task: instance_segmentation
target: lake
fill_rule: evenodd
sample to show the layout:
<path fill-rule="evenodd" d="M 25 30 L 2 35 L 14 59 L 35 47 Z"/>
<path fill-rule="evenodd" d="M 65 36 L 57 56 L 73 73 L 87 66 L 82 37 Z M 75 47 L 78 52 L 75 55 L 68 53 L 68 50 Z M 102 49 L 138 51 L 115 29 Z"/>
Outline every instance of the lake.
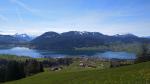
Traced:
<path fill-rule="evenodd" d="M 73 50 L 67 51 L 56 51 L 40 50 L 31 49 L 24 47 L 15 47 L 11 48 L 7 47 L 8 48 L 4 47 L 2 48 L 0 48 L 0 54 L 8 54 L 20 56 L 27 56 L 36 58 L 45 57 L 59 58 L 63 57 L 74 56 L 92 56 L 105 58 L 112 59 L 114 58 L 119 59 L 134 59 L 136 58 L 136 54 L 132 53 L 122 52 L 117 52 L 107 51 L 103 52 L 97 51 L 77 51 Z"/>

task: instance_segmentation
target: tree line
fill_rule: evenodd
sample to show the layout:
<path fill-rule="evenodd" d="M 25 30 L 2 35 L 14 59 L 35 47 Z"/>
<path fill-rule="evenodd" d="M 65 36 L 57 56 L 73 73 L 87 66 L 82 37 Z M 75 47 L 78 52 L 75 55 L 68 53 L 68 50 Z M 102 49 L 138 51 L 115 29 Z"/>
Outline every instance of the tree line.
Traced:
<path fill-rule="evenodd" d="M 140 54 L 136 60 L 136 63 L 145 62 L 150 61 L 150 48 L 149 43 L 143 43 L 141 47 L 141 49 L 142 53 Z"/>
<path fill-rule="evenodd" d="M 28 76 L 30 76 L 44 71 L 44 68 L 48 68 L 58 66 L 67 66 L 71 64 L 72 62 L 73 64 L 73 59 L 71 58 L 58 58 L 56 59 L 52 58 L 48 58 L 44 60 L 31 59 L 27 59 L 23 61 L 22 59 L 22 61 L 7 59 L 2 59 L 1 57 L 0 62 L 0 82 L 5 82 L 9 81 L 16 80 L 27 77 Z"/>
<path fill-rule="evenodd" d="M 43 70 L 43 66 L 42 63 L 32 59 L 33 60 L 27 60 L 23 62 L 24 61 L 9 60 L 4 59 L 0 59 L 0 82 L 4 82 L 9 81 L 20 79 L 25 77 L 28 76 L 41 72 L 45 71 Z"/>

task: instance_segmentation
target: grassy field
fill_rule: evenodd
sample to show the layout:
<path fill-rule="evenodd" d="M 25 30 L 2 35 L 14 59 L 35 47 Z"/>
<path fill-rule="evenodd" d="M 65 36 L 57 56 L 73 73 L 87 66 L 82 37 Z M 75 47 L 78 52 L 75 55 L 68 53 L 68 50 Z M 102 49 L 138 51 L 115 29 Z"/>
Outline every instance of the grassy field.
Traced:
<path fill-rule="evenodd" d="M 12 60 L 23 61 L 27 60 L 28 59 L 34 59 L 38 61 L 48 60 L 45 58 L 34 58 L 26 56 L 22 56 L 10 55 L 4 54 L 0 54 L 0 59 Z"/>
<path fill-rule="evenodd" d="M 42 73 L 29 77 L 20 80 L 4 83 L 7 84 L 150 84 L 150 62 L 146 62 L 144 63 L 143 63 L 132 65 L 116 68 L 107 69 L 99 70 L 97 69 L 93 70 L 85 70 L 81 71 L 75 70 L 69 72 L 67 71 L 55 71 L 57 72 L 46 71 Z"/>
<path fill-rule="evenodd" d="M 31 58 L 26 56 L 22 56 L 10 55 L 4 54 L 0 54 L 0 59 L 15 60 L 18 60 L 23 61 L 27 59 L 31 59 Z"/>

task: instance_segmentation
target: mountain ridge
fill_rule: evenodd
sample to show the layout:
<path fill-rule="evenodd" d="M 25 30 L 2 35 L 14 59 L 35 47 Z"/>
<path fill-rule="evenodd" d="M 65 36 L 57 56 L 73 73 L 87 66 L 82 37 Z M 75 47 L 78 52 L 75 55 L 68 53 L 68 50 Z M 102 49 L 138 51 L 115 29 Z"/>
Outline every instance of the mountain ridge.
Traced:
<path fill-rule="evenodd" d="M 14 37 L 18 39 L 18 40 L 25 41 L 30 41 L 34 39 L 34 37 L 32 37 L 26 34 L 20 34 L 16 33 L 15 35 L 11 35 Z"/>
<path fill-rule="evenodd" d="M 35 48 L 42 49 L 71 49 L 83 47 L 90 47 L 102 45 L 105 45 L 113 43 L 125 43 L 142 42 L 150 42 L 150 39 L 143 38 L 136 36 L 132 34 L 119 35 L 113 36 L 105 35 L 101 33 L 97 32 L 88 32 L 72 31 L 60 33 L 54 32 L 50 31 L 52 32 L 46 32 L 40 36 L 39 36 L 31 41 L 31 45 L 35 47 Z"/>
<path fill-rule="evenodd" d="M 35 38 L 28 36 L 30 35 L 25 34 L 21 34 L 9 35 L 1 35 L 0 33 L 0 45 L 17 45 L 22 43 L 26 43 L 29 42 Z"/>

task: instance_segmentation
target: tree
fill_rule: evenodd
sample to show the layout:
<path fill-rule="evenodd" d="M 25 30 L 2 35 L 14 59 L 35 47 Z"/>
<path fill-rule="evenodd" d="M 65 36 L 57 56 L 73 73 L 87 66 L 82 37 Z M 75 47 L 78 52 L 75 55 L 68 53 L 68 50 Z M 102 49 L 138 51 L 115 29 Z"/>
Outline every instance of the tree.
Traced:
<path fill-rule="evenodd" d="M 25 65 L 25 72 L 27 76 L 28 76 L 41 72 L 45 71 L 43 69 L 43 65 L 39 62 L 35 60 L 26 60 Z"/>
<path fill-rule="evenodd" d="M 0 82 L 3 82 L 15 80 L 23 78 L 27 76 L 41 72 L 45 71 L 43 69 L 43 65 L 42 63 L 35 60 L 28 60 L 25 62 L 21 61 L 9 60 L 4 60 L 0 59 Z"/>
<path fill-rule="evenodd" d="M 72 58 L 61 58 L 57 60 L 59 65 L 69 65 L 73 62 Z"/>
<path fill-rule="evenodd" d="M 142 51 L 140 56 L 136 59 L 136 63 L 143 62 L 150 61 L 150 57 L 149 50 L 148 46 L 149 48 L 148 43 L 143 43 L 141 46 L 141 51 Z"/>
<path fill-rule="evenodd" d="M 4 82 L 5 80 L 5 73 L 6 67 L 3 65 L 1 65 L 0 68 L 0 82 Z"/>
<path fill-rule="evenodd" d="M 24 64 L 22 63 L 16 62 L 18 61 L 8 61 L 8 64 L 6 66 L 5 79 L 7 81 L 15 80 L 25 77 L 24 68 Z"/>

